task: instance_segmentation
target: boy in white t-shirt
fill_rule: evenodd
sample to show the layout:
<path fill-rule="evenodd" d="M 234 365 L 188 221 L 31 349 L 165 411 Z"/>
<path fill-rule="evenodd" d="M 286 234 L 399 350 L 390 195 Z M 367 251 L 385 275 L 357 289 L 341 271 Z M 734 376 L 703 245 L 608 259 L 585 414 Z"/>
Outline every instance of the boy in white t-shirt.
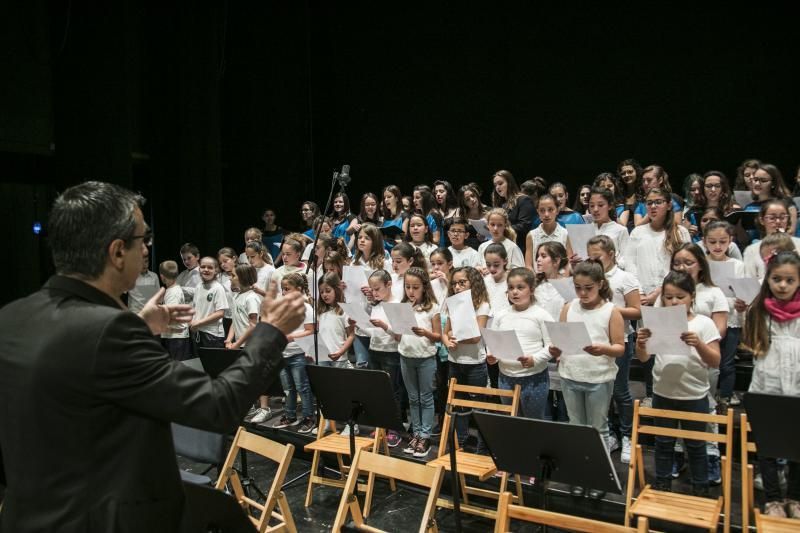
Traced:
<path fill-rule="evenodd" d="M 175 361 L 181 361 L 192 358 L 192 348 L 189 336 L 188 325 L 184 323 L 178 323 L 171 326 L 161 336 L 161 343 Z M 166 289 L 164 300 L 164 305 L 176 305 L 185 303 L 183 291 L 176 281 L 178 274 L 178 267 L 175 261 L 168 260 L 163 262 L 159 266 L 159 276 Z"/>
<path fill-rule="evenodd" d="M 195 315 L 190 327 L 196 347 L 224 348 L 224 330 L 222 321 L 225 311 L 228 307 L 227 297 L 224 288 L 216 279 L 219 269 L 216 258 L 206 256 L 200 260 L 199 268 L 202 282 L 196 289 L 193 302 L 195 310 Z"/>
<path fill-rule="evenodd" d="M 201 280 L 198 263 L 199 257 L 199 248 L 195 245 L 191 243 L 185 243 L 180 250 L 182 261 L 186 269 L 179 274 L 176 281 L 179 286 L 190 289 L 194 289 L 201 284 Z M 191 295 L 193 291 L 186 291 L 184 295 Z"/>

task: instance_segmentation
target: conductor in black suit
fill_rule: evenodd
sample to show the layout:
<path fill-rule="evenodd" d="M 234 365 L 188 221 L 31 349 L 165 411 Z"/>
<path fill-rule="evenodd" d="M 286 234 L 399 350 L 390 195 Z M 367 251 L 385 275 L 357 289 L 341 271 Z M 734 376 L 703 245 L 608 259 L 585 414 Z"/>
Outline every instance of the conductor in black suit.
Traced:
<path fill-rule="evenodd" d="M 119 296 L 134 286 L 150 236 L 141 212 L 143 198 L 117 185 L 90 181 L 68 189 L 56 199 L 49 220 L 49 240 L 57 273 L 38 292 L 0 308 L 0 447 L 8 485 L 0 513 L 0 531 L 18 533 L 46 531 L 91 532 L 134 531 L 140 532 L 179 531 L 186 506 L 172 442 L 170 421 L 216 432 L 231 432 L 241 421 L 252 403 L 279 374 L 286 336 L 303 321 L 304 307 L 300 293 L 275 301 L 267 296 L 260 310 L 261 319 L 239 360 L 216 378 L 172 360 L 154 337 L 172 322 L 191 319 L 189 307 L 157 305 L 164 289 L 137 315 L 127 311 Z"/>

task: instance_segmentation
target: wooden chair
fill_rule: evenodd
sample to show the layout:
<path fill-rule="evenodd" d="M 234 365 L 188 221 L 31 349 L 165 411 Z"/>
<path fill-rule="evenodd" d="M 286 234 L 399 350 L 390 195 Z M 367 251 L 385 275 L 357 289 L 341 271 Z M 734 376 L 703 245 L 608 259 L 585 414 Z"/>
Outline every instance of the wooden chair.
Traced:
<path fill-rule="evenodd" d="M 290 463 L 294 452 L 294 445 L 283 445 L 257 435 L 248 432 L 241 426 L 236 434 L 216 484 L 217 489 L 222 490 L 229 484 L 235 498 L 249 516 L 252 523 L 260 533 L 267 532 L 296 532 L 295 524 L 285 495 L 281 490 Z M 233 466 L 236 457 L 241 449 L 257 454 L 278 464 L 272 483 L 266 495 L 265 503 L 261 504 L 253 500 L 244 494 L 240 478 Z M 269 527 L 270 519 L 275 519 L 277 524 Z"/>
<path fill-rule="evenodd" d="M 742 474 L 741 478 L 742 504 L 742 532 L 747 533 L 750 527 L 751 514 L 754 518 L 756 530 L 760 532 L 776 533 L 793 531 L 800 532 L 800 521 L 795 519 L 774 517 L 761 514 L 755 502 L 754 493 L 754 467 L 749 461 L 749 454 L 757 451 L 756 444 L 750 438 L 751 427 L 746 415 L 743 412 L 740 416 L 741 456 L 741 466 Z"/>
<path fill-rule="evenodd" d="M 436 509 L 436 503 L 443 479 L 443 467 L 433 467 L 368 451 L 362 449 L 357 451 L 349 472 L 332 530 L 338 533 L 347 522 L 348 516 L 352 516 L 356 528 L 364 531 L 377 532 L 383 531 L 365 524 L 355 491 L 359 475 L 367 472 L 371 477 L 377 475 L 410 483 L 429 489 L 429 493 L 423 513 L 419 533 L 437 533 L 438 529 L 434 517 Z"/>
<path fill-rule="evenodd" d="M 343 459 L 351 456 L 349 436 L 341 435 L 336 432 L 336 421 L 329 420 L 332 432 L 327 435 L 323 434 L 327 419 L 320 416 L 316 440 L 303 447 L 306 452 L 313 452 L 313 456 L 305 503 L 306 508 L 311 505 L 315 486 L 320 485 L 344 488 L 346 484 L 349 467 Z M 383 450 L 385 455 L 390 455 L 384 429 L 376 428 L 374 438 L 355 436 L 355 443 L 356 453 L 360 450 L 369 451 Z M 340 478 L 327 478 L 317 474 L 320 460 L 322 453 L 335 454 L 339 467 Z M 358 489 L 365 493 L 364 518 L 368 517 L 370 511 L 375 478 L 375 474 L 369 473 L 367 485 L 359 485 Z M 392 492 L 396 490 L 394 479 L 390 478 L 389 481 Z"/>
<path fill-rule="evenodd" d="M 648 521 L 647 517 L 638 517 L 637 528 L 632 528 L 620 525 L 559 513 L 512 504 L 513 497 L 510 492 L 504 492 L 500 497 L 495 528 L 495 533 L 505 533 L 510 532 L 510 519 L 515 519 L 565 530 L 592 533 L 645 533 L 649 531 Z"/>
<path fill-rule="evenodd" d="M 461 511 L 491 519 L 496 519 L 496 510 L 470 504 L 469 495 L 498 499 L 500 494 L 506 490 L 508 479 L 508 472 L 501 473 L 499 492 L 467 485 L 466 480 L 467 475 L 478 478 L 479 481 L 485 481 L 495 475 L 497 469 L 492 458 L 487 455 L 479 455 L 458 450 L 456 454 L 457 465 L 456 466 L 461 488 Z M 520 392 L 519 384 L 512 390 L 507 390 L 458 384 L 454 377 L 450 380 L 447 401 L 447 408 L 462 407 L 512 415 L 517 415 Z M 450 427 L 454 422 L 451 415 L 445 412 L 437 458 L 427 463 L 431 466 L 441 466 L 448 472 L 451 468 L 450 456 L 447 449 Z M 456 397 L 457 393 L 469 393 L 510 398 L 512 404 L 508 405 Z M 523 504 L 523 496 L 520 475 L 515 475 L 516 486 L 515 503 Z M 454 504 L 450 499 L 439 498 L 437 506 L 452 509 Z"/>
<path fill-rule="evenodd" d="M 640 516 L 672 522 L 717 532 L 720 512 L 724 512 L 723 524 L 725 533 L 730 532 L 731 485 L 731 461 L 725 456 L 721 456 L 722 474 L 722 496 L 717 498 L 708 498 L 654 490 L 645 480 L 642 446 L 638 441 L 640 435 L 668 436 L 724 444 L 726 454 L 732 454 L 733 432 L 733 410 L 729 410 L 727 415 L 697 413 L 641 407 L 638 399 L 634 404 L 634 419 L 632 435 L 632 454 L 629 466 L 626 501 L 625 525 L 630 526 L 631 517 Z M 725 433 L 714 433 L 710 431 L 695 431 L 666 428 L 642 423 L 641 417 L 668 418 L 678 420 L 724 425 Z M 634 502 L 634 491 L 637 480 L 642 488 Z"/>

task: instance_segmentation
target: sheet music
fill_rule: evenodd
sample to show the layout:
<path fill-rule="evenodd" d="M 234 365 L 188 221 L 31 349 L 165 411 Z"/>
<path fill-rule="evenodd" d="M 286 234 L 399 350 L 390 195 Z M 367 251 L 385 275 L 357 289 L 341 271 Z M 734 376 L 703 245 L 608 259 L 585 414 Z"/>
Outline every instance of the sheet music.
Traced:
<path fill-rule="evenodd" d="M 402 335 L 415 335 L 411 328 L 418 326 L 413 308 L 410 303 L 388 302 L 383 302 L 382 307 L 386 315 L 391 329 L 394 333 Z"/>
<path fill-rule="evenodd" d="M 641 306 L 643 326 L 651 331 L 651 336 L 647 343 L 647 352 L 653 354 L 674 355 L 691 355 L 691 348 L 679 338 L 683 333 L 688 331 L 687 310 L 685 305 L 662 307 Z"/>
<path fill-rule="evenodd" d="M 475 338 L 480 336 L 480 332 L 474 307 L 473 308 L 471 289 L 446 298 L 446 302 L 453 336 L 459 341 Z"/>
<path fill-rule="evenodd" d="M 587 353 L 583 348 L 592 344 L 591 338 L 584 322 L 545 322 L 545 326 L 550 337 L 551 345 L 561 350 L 563 355 L 578 355 Z"/>
<path fill-rule="evenodd" d="M 580 258 L 584 259 L 588 258 L 587 249 L 588 241 L 597 234 L 597 228 L 595 224 L 566 224 L 565 226 L 569 235 L 569 238 L 573 253 L 577 253 Z"/>
<path fill-rule="evenodd" d="M 515 361 L 524 354 L 518 338 L 514 330 L 495 330 L 483 328 L 479 331 L 487 347 L 487 352 L 496 358 L 509 361 Z"/>

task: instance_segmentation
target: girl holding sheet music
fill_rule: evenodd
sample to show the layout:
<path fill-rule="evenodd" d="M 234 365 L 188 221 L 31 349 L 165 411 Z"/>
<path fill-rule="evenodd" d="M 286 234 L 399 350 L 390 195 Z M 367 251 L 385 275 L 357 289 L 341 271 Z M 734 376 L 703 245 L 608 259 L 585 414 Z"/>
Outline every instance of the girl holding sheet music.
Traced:
<path fill-rule="evenodd" d="M 484 254 L 484 259 L 488 272 L 484 277 L 484 281 L 489 297 L 491 307 L 494 315 L 510 307 L 509 299 L 507 295 L 508 258 L 506 250 L 502 245 L 493 243 L 486 248 Z"/>
<path fill-rule="evenodd" d="M 620 268 L 624 269 L 624 261 L 620 261 L 622 252 L 627 244 L 629 237 L 627 228 L 616 222 L 612 217 L 616 218 L 614 207 L 615 198 L 612 191 L 608 189 L 600 187 L 593 187 L 591 190 L 588 207 L 595 226 L 597 235 L 603 235 L 608 237 L 613 243 L 617 256 L 614 263 Z"/>
<path fill-rule="evenodd" d="M 479 259 L 479 268 L 484 276 L 488 271 L 485 266 L 484 253 L 487 247 L 492 243 L 501 244 L 506 250 L 511 268 L 525 265 L 524 258 L 521 250 L 515 241 L 515 234 L 510 224 L 509 217 L 504 209 L 500 208 L 492 208 L 487 215 L 487 225 L 492 239 L 483 243 L 478 247 Z"/>
<path fill-rule="evenodd" d="M 441 340 L 441 325 L 438 306 L 428 274 L 424 269 L 412 267 L 404 274 L 403 281 L 405 292 L 402 302 L 408 302 L 413 306 L 417 327 L 412 328 L 413 334 L 395 335 L 395 339 L 399 340 L 400 366 L 404 383 L 408 394 L 409 410 L 413 435 L 403 452 L 419 458 L 426 457 L 430 449 L 430 440 L 434 417 L 434 407 L 433 386 L 436 369 L 435 357 L 437 350 L 436 343 Z"/>
<path fill-rule="evenodd" d="M 728 297 L 728 313 L 726 333 L 721 342 L 721 360 L 719 368 L 718 403 L 726 408 L 733 399 L 733 390 L 735 382 L 735 356 L 741 336 L 741 315 L 735 308 L 736 298 Z M 734 229 L 732 225 L 725 221 L 712 222 L 706 226 L 703 237 L 703 244 L 709 264 L 711 270 L 714 264 L 728 264 L 734 277 L 739 278 L 744 277 L 744 267 L 742 261 L 729 256 L 728 251 L 733 237 Z M 738 405 L 738 400 L 734 403 Z"/>
<path fill-rule="evenodd" d="M 613 398 L 619 421 L 618 431 L 621 436 L 621 462 L 629 464 L 631 451 L 630 444 L 633 414 L 633 401 L 629 385 L 629 370 L 635 344 L 635 333 L 631 322 L 641 318 L 639 281 L 633 275 L 620 269 L 616 264 L 616 250 L 611 239 L 605 235 L 599 235 L 589 240 L 587 247 L 589 257 L 603 263 L 606 278 L 612 291 L 612 301 L 624 319 L 626 344 L 624 355 L 615 360 L 618 370 L 614 383 Z M 617 437 L 611 429 L 609 451 L 614 451 L 617 447 L 615 441 Z"/>
<path fill-rule="evenodd" d="M 542 243 L 554 241 L 559 243 L 569 249 L 568 234 L 565 228 L 558 224 L 557 220 L 558 210 L 558 205 L 555 199 L 550 194 L 546 194 L 539 197 L 537 205 L 537 214 L 541 223 L 536 228 L 528 232 L 526 240 L 525 266 L 532 270 L 536 270 L 534 266 L 537 260 L 537 251 Z M 569 255 L 572 256 L 571 249 Z"/>
<path fill-rule="evenodd" d="M 592 344 L 584 348 L 582 353 L 562 353 L 558 346 L 550 347 L 550 353 L 559 360 L 558 370 L 562 381 L 562 390 L 571 424 L 590 425 L 598 430 L 605 441 L 609 439 L 608 412 L 617 371 L 615 359 L 625 354 L 623 316 L 612 302 L 613 296 L 601 262 L 589 258 L 576 266 L 573 279 L 577 298 L 566 304 L 561 311 L 559 321 L 564 322 L 583 322 L 587 328 Z M 592 498 L 600 498 L 604 493 L 592 489 L 589 494 Z M 576 487 L 572 494 L 578 496 L 583 494 L 583 489 Z"/>
<path fill-rule="evenodd" d="M 457 340 L 453 333 L 453 322 L 461 320 L 476 320 L 479 328 L 485 328 L 491 313 L 488 295 L 481 275 L 475 268 L 469 267 L 455 268 L 450 279 L 448 297 L 471 290 L 471 299 L 475 317 L 454 316 L 453 311 L 447 308 L 448 318 L 443 337 L 443 341 L 448 350 L 449 372 L 449 378 L 456 378 L 459 383 L 464 384 L 485 387 L 488 379 L 485 350 L 480 335 L 474 338 Z M 464 417 L 456 417 L 456 429 L 460 446 L 464 445 L 468 436 L 468 420 Z"/>
<path fill-rule="evenodd" d="M 666 353 L 656 353 L 653 371 L 654 390 L 653 407 L 659 409 L 667 409 L 701 413 L 709 413 L 708 397 L 710 389 L 708 369 L 718 367 L 720 359 L 719 332 L 713 321 L 706 316 L 692 312 L 695 293 L 695 283 L 687 272 L 672 271 L 666 276 L 662 285 L 660 299 L 663 307 L 685 305 L 688 324 L 687 331 L 680 335 L 680 340 L 690 347 L 690 355 L 673 355 Z M 708 495 L 709 476 L 706 443 L 702 441 L 686 440 L 693 490 L 698 495 Z M 673 470 L 675 438 L 656 436 L 656 480 L 655 489 L 660 490 L 670 490 Z M 653 334 L 649 328 L 640 328 L 637 333 L 636 357 L 644 363 L 652 358 L 646 344 Z M 684 430 L 705 431 L 705 422 L 681 422 Z M 677 420 L 659 418 L 656 422 L 665 427 L 677 427 Z"/>
<path fill-rule="evenodd" d="M 800 308 L 800 258 L 796 252 L 779 252 L 768 261 L 766 276 L 761 291 L 748 309 L 744 329 L 743 342 L 754 352 L 754 370 L 749 392 L 796 396 L 800 395 Z M 767 501 L 765 513 L 777 516 L 786 516 L 778 476 L 776 460 L 772 458 L 760 458 L 760 465 Z M 800 518 L 800 464 L 789 461 L 786 509 L 793 518 Z"/>
<path fill-rule="evenodd" d="M 548 350 L 550 339 L 544 324 L 554 319 L 545 311 L 534 305 L 535 278 L 533 273 L 525 268 L 515 268 L 508 274 L 508 296 L 511 306 L 494 316 L 492 329 L 515 331 L 524 354 L 515 361 L 503 358 L 501 354 L 487 354 L 487 363 L 499 366 L 499 389 L 511 390 L 519 383 L 521 390 L 519 414 L 525 418 L 544 419 L 549 391 L 548 363 L 551 358 Z M 503 403 L 511 404 L 511 399 L 503 397 Z"/>
<path fill-rule="evenodd" d="M 353 368 L 346 355 L 355 340 L 354 326 L 349 325 L 346 318 L 339 304 L 344 301 L 344 297 L 340 279 L 335 273 L 327 273 L 318 281 L 319 291 L 319 299 L 317 303 L 319 340 L 325 344 L 329 351 L 329 360 L 319 360 L 319 366 L 332 366 L 342 368 Z"/>

